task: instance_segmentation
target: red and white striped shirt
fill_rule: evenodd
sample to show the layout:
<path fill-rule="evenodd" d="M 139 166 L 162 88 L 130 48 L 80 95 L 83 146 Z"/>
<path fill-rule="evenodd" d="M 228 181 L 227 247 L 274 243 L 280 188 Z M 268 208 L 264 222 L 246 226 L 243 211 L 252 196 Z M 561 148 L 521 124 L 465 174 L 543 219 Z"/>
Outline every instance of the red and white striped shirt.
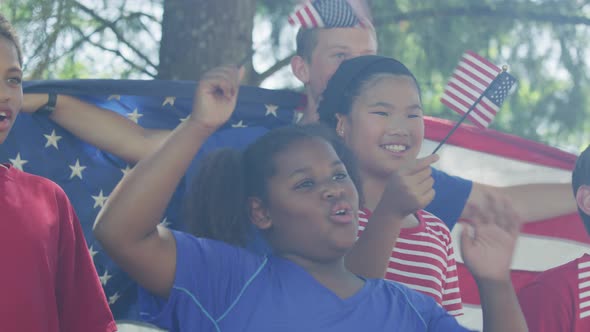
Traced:
<path fill-rule="evenodd" d="M 395 281 L 434 298 L 449 314 L 456 316 L 462 315 L 462 306 L 457 269 L 450 231 L 446 225 L 437 217 L 425 211 L 421 210 L 416 213 L 420 224 L 415 227 L 402 229 L 391 255 L 385 279 Z M 359 213 L 359 236 L 365 228 L 371 215 L 370 210 L 362 209 Z"/>
<path fill-rule="evenodd" d="M 530 331 L 546 332 L 559 331 L 570 331 L 575 332 L 590 331 L 590 255 L 586 254 L 581 257 L 568 263 L 546 271 L 538 275 L 535 280 L 521 289 L 518 293 L 519 300 Z"/>

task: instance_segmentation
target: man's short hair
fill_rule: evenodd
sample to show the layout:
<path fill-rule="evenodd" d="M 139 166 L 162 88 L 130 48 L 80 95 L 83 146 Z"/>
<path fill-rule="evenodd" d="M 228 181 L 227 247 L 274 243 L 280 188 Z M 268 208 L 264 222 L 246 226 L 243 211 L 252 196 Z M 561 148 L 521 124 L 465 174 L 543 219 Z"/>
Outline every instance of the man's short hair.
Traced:
<path fill-rule="evenodd" d="M 319 28 L 314 28 L 310 29 L 301 27 L 299 30 L 296 37 L 296 54 L 302 57 L 306 62 L 311 62 L 312 55 L 314 50 L 317 45 L 318 34 Z"/>
<path fill-rule="evenodd" d="M 590 185 L 590 146 L 588 146 L 580 155 L 577 160 L 574 170 L 572 174 L 572 185 L 575 196 L 579 188 L 583 185 Z M 587 231 L 590 235 L 590 216 L 578 208 L 581 217 L 583 221 Z"/>

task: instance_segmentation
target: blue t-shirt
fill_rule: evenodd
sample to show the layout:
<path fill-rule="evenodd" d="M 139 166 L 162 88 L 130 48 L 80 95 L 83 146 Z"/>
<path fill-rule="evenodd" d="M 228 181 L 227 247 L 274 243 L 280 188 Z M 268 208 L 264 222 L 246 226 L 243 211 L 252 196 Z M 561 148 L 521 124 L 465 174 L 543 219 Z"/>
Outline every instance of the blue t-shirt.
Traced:
<path fill-rule="evenodd" d="M 434 199 L 425 209 L 427 211 L 435 215 L 445 222 L 451 230 L 457 222 L 463 210 L 472 189 L 472 181 L 450 175 L 442 171 L 432 168 L 432 175 L 434 179 L 434 189 L 436 193 Z M 246 128 L 235 128 L 223 130 L 215 133 L 207 140 L 193 160 L 186 174 L 187 188 L 189 188 L 198 170 L 198 164 L 201 159 L 210 152 L 223 147 L 229 147 L 239 149 L 244 149 L 251 143 L 270 130 L 264 127 L 248 127 Z"/>
<path fill-rule="evenodd" d="M 452 230 L 459 219 L 461 215 L 472 189 L 472 181 L 448 174 L 435 168 L 431 168 L 434 181 L 433 187 L 435 191 L 435 196 L 432 202 L 424 209 L 438 217 Z"/>
<path fill-rule="evenodd" d="M 369 279 L 357 293 L 344 300 L 322 285 L 303 269 L 290 261 L 274 256 L 259 256 L 214 240 L 200 239 L 188 234 L 174 231 L 177 253 L 175 281 L 168 299 L 161 299 L 142 289 L 140 293 L 143 319 L 160 327 L 172 331 L 230 331 L 259 332 L 320 331 L 324 332 L 369 331 L 467 331 L 429 297 L 396 283 L 377 279 Z"/>

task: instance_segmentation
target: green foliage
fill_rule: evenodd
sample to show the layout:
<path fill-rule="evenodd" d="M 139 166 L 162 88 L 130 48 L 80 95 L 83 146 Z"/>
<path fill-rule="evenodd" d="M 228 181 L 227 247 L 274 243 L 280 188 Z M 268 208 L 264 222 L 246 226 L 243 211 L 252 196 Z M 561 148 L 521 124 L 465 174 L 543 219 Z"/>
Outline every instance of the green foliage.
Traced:
<path fill-rule="evenodd" d="M 113 74 L 118 77 L 156 76 L 154 61 L 156 63 L 159 36 L 153 36 L 153 31 L 159 28 L 159 18 L 152 13 L 162 6 L 161 1 L 151 0 L 142 1 L 140 6 L 124 0 L 112 0 L 92 3 L 73 0 L 44 1 L 40 0 L 7 0 L 0 2 L 0 10 L 15 26 L 19 33 L 25 57 L 25 71 L 29 79 L 68 78 L 100 77 Z M 118 64 L 120 68 L 108 68 L 111 63 Z"/>
<path fill-rule="evenodd" d="M 492 128 L 556 146 L 577 150 L 590 143 L 589 120 L 590 115 L 588 89 L 588 41 L 590 37 L 590 19 L 587 6 L 576 0 L 548 1 L 488 1 L 450 0 L 445 1 L 411 0 L 374 0 L 372 4 L 378 33 L 380 53 L 398 58 L 412 68 L 422 85 L 426 113 L 454 120 L 460 118 L 457 114 L 445 108 L 439 101 L 446 82 L 462 53 L 468 48 L 490 59 L 499 65 L 508 64 L 510 72 L 519 79 L 518 91 L 509 98 L 493 123 Z"/>
<path fill-rule="evenodd" d="M 586 91 L 590 91 L 589 72 L 590 8 L 588 1 L 572 0 L 443 0 L 371 0 L 371 4 L 378 34 L 380 53 L 398 58 L 412 68 L 422 85 L 424 104 L 428 114 L 457 121 L 458 115 L 442 106 L 439 100 L 447 80 L 462 53 L 469 48 L 499 64 L 508 64 L 511 72 L 519 79 L 518 91 L 509 98 L 493 124 L 493 128 L 557 146 L 578 150 L 590 143 L 590 97 Z M 139 2 L 120 0 L 87 1 L 73 0 L 5 0 L 0 2 L 0 11 L 12 21 L 20 32 L 25 54 L 26 72 L 33 78 L 79 78 L 90 77 L 147 78 L 156 76 L 163 4 L 165 0 L 146 0 Z M 279 38 L 286 23 L 287 16 L 299 0 L 257 0 L 258 16 L 272 25 L 269 59 L 281 59 L 285 52 Z"/>

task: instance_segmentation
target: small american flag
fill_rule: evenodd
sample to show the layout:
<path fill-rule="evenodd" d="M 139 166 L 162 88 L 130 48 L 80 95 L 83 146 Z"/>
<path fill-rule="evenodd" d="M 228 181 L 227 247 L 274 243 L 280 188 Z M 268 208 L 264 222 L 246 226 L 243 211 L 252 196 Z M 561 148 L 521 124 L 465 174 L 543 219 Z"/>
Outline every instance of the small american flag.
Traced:
<path fill-rule="evenodd" d="M 462 57 L 458 65 L 454 71 L 444 91 L 441 101 L 443 104 L 462 115 L 468 112 L 481 96 L 481 99 L 468 115 L 468 118 L 477 126 L 481 128 L 486 128 L 492 121 L 510 92 L 512 87 L 516 83 L 516 79 L 505 71 L 501 72 L 500 68 L 486 59 L 471 51 L 467 51 Z"/>
<path fill-rule="evenodd" d="M 297 8 L 294 13 L 289 16 L 288 20 L 291 25 L 300 25 L 305 29 L 319 28 L 352 27 L 362 25 L 350 4 L 345 0 L 318 0 L 314 1 L 308 1 Z"/>

